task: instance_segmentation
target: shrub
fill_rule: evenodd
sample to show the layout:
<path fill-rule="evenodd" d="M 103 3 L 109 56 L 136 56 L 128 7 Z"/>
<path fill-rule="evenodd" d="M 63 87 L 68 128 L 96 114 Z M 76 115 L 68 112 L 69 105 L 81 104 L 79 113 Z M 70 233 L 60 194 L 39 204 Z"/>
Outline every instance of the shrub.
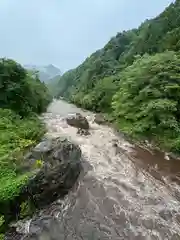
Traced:
<path fill-rule="evenodd" d="M 179 117 L 180 113 L 180 56 L 174 52 L 169 51 L 159 54 L 153 56 L 145 55 L 143 57 L 139 58 L 130 66 L 123 71 L 121 75 L 120 87 L 118 91 L 114 96 L 112 105 L 114 110 L 114 115 L 121 127 L 121 121 L 130 127 L 133 134 L 144 135 L 154 139 L 159 139 L 163 136 L 163 142 L 168 148 L 173 150 L 174 146 L 176 145 L 176 150 L 180 151 L 180 145 L 178 146 L 175 143 L 178 138 L 180 131 Z"/>

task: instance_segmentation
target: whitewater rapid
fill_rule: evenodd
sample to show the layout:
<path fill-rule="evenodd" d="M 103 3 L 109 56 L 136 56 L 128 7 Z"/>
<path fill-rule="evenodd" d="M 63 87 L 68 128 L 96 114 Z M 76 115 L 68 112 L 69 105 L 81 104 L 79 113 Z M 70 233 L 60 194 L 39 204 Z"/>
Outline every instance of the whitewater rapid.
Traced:
<path fill-rule="evenodd" d="M 57 240 L 93 240 L 100 239 L 104 240 L 135 239 L 139 240 L 144 239 L 150 240 L 151 239 L 180 239 L 180 205 L 178 197 L 180 190 L 178 183 L 171 180 L 167 172 L 158 170 L 159 162 L 148 152 L 142 155 L 142 159 L 138 159 L 138 154 L 140 154 L 135 146 L 116 133 L 111 127 L 99 125 L 93 122 L 94 114 L 77 108 L 75 106 L 59 100 L 53 102 L 49 107 L 47 113 L 43 114 L 42 119 L 46 124 L 48 131 L 47 136 L 66 136 L 78 144 L 81 148 L 83 156 L 82 160 L 83 164 L 83 170 L 78 181 L 72 190 L 65 199 L 56 201 L 41 212 L 42 224 L 46 224 L 46 231 L 37 239 L 48 240 L 52 239 Z M 86 116 L 90 124 L 90 135 L 86 136 L 78 135 L 76 129 L 67 125 L 65 118 L 68 113 L 79 112 Z M 150 162 L 153 164 L 147 163 L 147 159 L 151 156 Z M 114 148 L 115 142 L 119 146 Z M 160 161 L 166 161 L 164 158 Z"/>

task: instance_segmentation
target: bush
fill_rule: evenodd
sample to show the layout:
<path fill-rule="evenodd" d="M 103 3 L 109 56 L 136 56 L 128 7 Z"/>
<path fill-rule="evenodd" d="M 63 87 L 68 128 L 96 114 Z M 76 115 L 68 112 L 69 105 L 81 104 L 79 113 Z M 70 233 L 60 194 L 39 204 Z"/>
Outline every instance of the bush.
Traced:
<path fill-rule="evenodd" d="M 20 218 L 22 219 L 26 217 L 32 216 L 35 211 L 35 206 L 32 206 L 32 204 L 29 200 L 25 200 L 27 201 L 22 202 L 20 206 Z"/>
<path fill-rule="evenodd" d="M 29 178 L 33 173 L 33 168 L 28 167 L 28 172 L 26 172 L 25 167 L 26 163 L 24 161 L 23 155 L 34 145 L 36 144 L 45 133 L 45 127 L 38 118 L 36 114 L 38 114 L 46 110 L 47 105 L 51 100 L 51 98 L 46 87 L 36 76 L 29 73 L 20 65 L 14 61 L 9 59 L 0 59 L 0 205 L 3 206 L 0 210 L 0 214 L 4 214 L 5 223 L 0 221 L 0 225 L 7 224 L 14 216 L 8 216 L 11 212 L 10 206 L 19 194 L 23 186 L 25 185 Z M 27 214 L 26 209 L 20 209 L 23 211 Z M 3 239 L 3 235 L 0 235 L 0 239 Z M 4 226 L 0 228 L 4 230 Z M 35 167 L 40 167 L 40 164 Z"/>
<path fill-rule="evenodd" d="M 139 58 L 130 66 L 123 71 L 121 75 L 120 87 L 113 99 L 114 116 L 118 121 L 120 126 L 122 121 L 126 126 L 128 125 L 131 130 L 132 134 L 139 135 L 144 135 L 154 139 L 159 139 L 163 137 L 163 144 L 171 150 L 175 149 L 180 151 L 180 147 L 175 144 L 180 132 L 180 123 L 179 125 L 180 110 L 180 56 L 174 52 L 168 51 L 161 54 L 157 54 L 153 56 L 145 55 L 143 57 Z"/>
<path fill-rule="evenodd" d="M 4 223 L 4 216 L 0 215 L 0 229 L 1 227 Z M 0 240 L 4 240 L 4 234 L 0 234 Z"/>
<path fill-rule="evenodd" d="M 13 198 L 15 194 L 18 194 L 19 188 L 26 182 L 28 174 L 26 173 L 22 175 L 17 175 L 16 170 L 19 166 L 23 165 L 22 157 L 25 150 L 30 148 L 41 138 L 45 131 L 45 129 L 38 118 L 32 117 L 34 118 L 26 118 L 22 119 L 17 115 L 13 111 L 4 109 L 0 109 L 0 130 L 0 147 L 0 201 L 9 199 Z"/>
<path fill-rule="evenodd" d="M 23 117 L 31 114 L 32 112 L 37 113 L 44 111 L 47 105 L 51 100 L 51 98 L 46 87 L 44 83 L 40 82 L 37 76 L 30 73 L 25 70 L 21 65 L 10 59 L 6 59 L 2 58 L 0 61 L 0 108 L 11 109 Z"/>

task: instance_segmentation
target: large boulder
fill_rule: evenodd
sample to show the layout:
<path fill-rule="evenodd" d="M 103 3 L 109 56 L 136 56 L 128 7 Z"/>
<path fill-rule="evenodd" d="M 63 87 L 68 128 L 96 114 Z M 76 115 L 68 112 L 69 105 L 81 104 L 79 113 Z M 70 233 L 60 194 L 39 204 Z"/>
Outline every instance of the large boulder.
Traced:
<path fill-rule="evenodd" d="M 25 185 L 20 191 L 17 197 L 9 202 L 1 202 L 1 212 L 6 218 L 8 224 L 9 221 L 15 220 L 15 218 L 20 216 L 22 212 L 21 206 L 27 203 L 30 208 L 28 211 L 30 210 L 29 214 L 31 215 L 35 209 L 40 209 L 44 206 L 49 204 L 55 200 L 64 196 L 72 188 L 76 181 L 80 173 L 82 167 L 81 162 L 81 150 L 79 146 L 65 138 L 54 138 L 50 139 L 45 139 L 41 142 L 28 154 L 24 157 L 27 166 L 29 167 L 28 172 L 32 172 L 32 175 Z M 6 239 L 21 239 L 20 237 L 21 233 L 16 232 L 16 227 L 11 227 L 7 233 Z"/>
<path fill-rule="evenodd" d="M 94 118 L 94 122 L 98 124 L 105 124 L 106 122 L 106 121 L 105 117 L 101 114 L 95 114 Z"/>
<path fill-rule="evenodd" d="M 81 169 L 81 150 L 79 146 L 65 138 L 48 138 L 39 143 L 30 153 L 25 156 L 26 167 L 28 171 L 32 173 L 32 177 L 30 177 L 25 186 L 21 190 L 19 194 L 13 203 L 13 208 L 15 208 L 14 205 L 20 205 L 22 201 L 30 200 L 37 208 L 41 208 L 42 206 L 50 203 L 58 197 L 63 197 L 72 188 L 76 181 L 80 173 Z"/>
<path fill-rule="evenodd" d="M 75 114 L 68 115 L 68 117 L 66 119 L 67 124 L 71 126 L 75 127 L 79 129 L 89 130 L 89 124 L 87 119 L 79 113 L 75 113 Z"/>
<path fill-rule="evenodd" d="M 53 139 L 46 139 L 40 143 L 36 146 L 28 157 L 27 161 L 36 162 L 40 162 L 42 165 L 39 171 L 31 178 L 26 186 L 23 190 L 23 194 L 30 196 L 37 207 L 41 207 L 51 202 L 59 196 L 64 196 L 75 183 L 79 175 L 81 168 L 81 151 L 79 146 L 71 142 L 66 139 L 60 138 Z"/>

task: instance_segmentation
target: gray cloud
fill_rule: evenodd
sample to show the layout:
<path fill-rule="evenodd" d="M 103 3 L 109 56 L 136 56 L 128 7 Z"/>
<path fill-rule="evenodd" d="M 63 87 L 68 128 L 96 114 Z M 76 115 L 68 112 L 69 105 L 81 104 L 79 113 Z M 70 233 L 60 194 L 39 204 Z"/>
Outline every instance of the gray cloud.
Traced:
<path fill-rule="evenodd" d="M 154 17 L 170 4 L 171 0 L 140 0 L 136 1 L 132 0 L 48 0 L 33 0 L 29 1 L 23 0 L 0 0 L 0 31 L 1 35 L 0 42 L 0 57 L 6 56 L 15 59 L 21 63 L 46 64 L 52 63 L 60 67 L 63 71 L 76 66 L 81 63 L 84 59 L 94 51 L 101 47 L 113 36 L 118 32 L 138 26 L 145 19 Z"/>

